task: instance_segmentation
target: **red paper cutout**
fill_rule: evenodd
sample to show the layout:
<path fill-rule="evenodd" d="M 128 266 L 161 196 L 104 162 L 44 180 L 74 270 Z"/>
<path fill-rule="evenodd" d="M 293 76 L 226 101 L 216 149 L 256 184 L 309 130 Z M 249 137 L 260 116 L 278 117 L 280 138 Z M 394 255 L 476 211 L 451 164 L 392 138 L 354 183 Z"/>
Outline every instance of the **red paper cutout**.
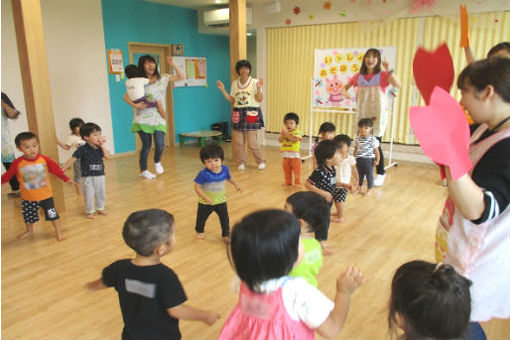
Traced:
<path fill-rule="evenodd" d="M 449 166 L 453 180 L 456 180 L 470 170 L 472 166 L 468 151 L 470 142 L 470 137 L 469 128 L 462 109 L 455 99 L 446 91 L 439 87 L 435 87 L 430 98 L 430 105 L 423 107 L 411 107 L 409 111 L 410 123 L 423 151 L 430 158 L 435 162 L 441 165 Z"/>
<path fill-rule="evenodd" d="M 435 86 L 438 86 L 448 91 L 450 90 L 454 80 L 454 68 L 452 58 L 445 42 L 437 48 L 433 53 L 429 52 L 422 48 L 419 48 L 415 54 L 413 62 L 413 71 L 416 84 L 425 101 L 426 104 L 429 104 L 430 96 Z"/>

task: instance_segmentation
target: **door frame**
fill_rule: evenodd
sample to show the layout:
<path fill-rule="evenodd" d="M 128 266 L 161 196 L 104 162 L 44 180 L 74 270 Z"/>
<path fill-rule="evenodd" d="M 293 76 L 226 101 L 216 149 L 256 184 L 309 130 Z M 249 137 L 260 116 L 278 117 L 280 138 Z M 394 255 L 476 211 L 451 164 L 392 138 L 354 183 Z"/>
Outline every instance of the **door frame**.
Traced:
<path fill-rule="evenodd" d="M 171 45 L 150 43 L 132 42 L 128 42 L 129 63 L 133 65 L 133 54 L 137 53 L 156 54 L 162 55 L 164 57 L 160 61 L 160 74 L 172 74 L 173 71 L 166 62 L 166 56 L 172 56 L 171 49 Z M 173 86 L 170 82 L 168 85 L 166 99 L 167 129 L 165 145 L 175 146 L 175 132 L 174 119 L 173 96 Z M 141 145 L 139 139 L 135 137 L 136 150 L 141 150 Z"/>

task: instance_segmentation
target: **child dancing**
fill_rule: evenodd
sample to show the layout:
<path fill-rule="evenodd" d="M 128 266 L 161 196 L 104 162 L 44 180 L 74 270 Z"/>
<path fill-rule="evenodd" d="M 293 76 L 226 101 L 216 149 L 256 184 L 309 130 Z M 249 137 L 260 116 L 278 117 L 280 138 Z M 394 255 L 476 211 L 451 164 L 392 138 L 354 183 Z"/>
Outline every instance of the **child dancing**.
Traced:
<path fill-rule="evenodd" d="M 363 195 L 370 196 L 374 181 L 373 175 L 374 171 L 374 166 L 378 165 L 380 161 L 379 142 L 372 134 L 373 122 L 371 118 L 362 118 L 358 124 L 358 134 L 355 139 L 354 155 L 356 158 L 356 164 L 359 177 L 359 186 L 362 186 L 364 178 L 367 177 L 367 190 Z"/>
<path fill-rule="evenodd" d="M 346 200 L 347 194 L 349 189 L 354 194 L 359 192 L 358 181 L 359 183 L 359 177 L 356 165 L 356 161 L 355 157 L 349 154 L 349 150 L 351 143 L 351 138 L 343 133 L 339 135 L 335 136 L 333 140 L 337 145 L 342 157 L 339 165 L 335 166 L 337 187 L 339 187 L 341 194 L 338 201 L 334 202 L 337 211 L 336 215 L 332 215 L 332 222 L 344 222 L 344 213 L 343 204 Z M 351 186 L 351 177 L 354 177 L 355 184 Z"/>
<path fill-rule="evenodd" d="M 302 138 L 302 132 L 296 128 L 299 122 L 299 116 L 296 114 L 291 112 L 284 115 L 284 124 L 285 126 L 280 135 L 279 140 L 281 144 L 280 150 L 283 158 L 283 169 L 285 177 L 284 186 L 292 186 L 292 173 L 294 173 L 294 183 L 296 188 L 301 188 L 301 170 L 300 145 Z"/>

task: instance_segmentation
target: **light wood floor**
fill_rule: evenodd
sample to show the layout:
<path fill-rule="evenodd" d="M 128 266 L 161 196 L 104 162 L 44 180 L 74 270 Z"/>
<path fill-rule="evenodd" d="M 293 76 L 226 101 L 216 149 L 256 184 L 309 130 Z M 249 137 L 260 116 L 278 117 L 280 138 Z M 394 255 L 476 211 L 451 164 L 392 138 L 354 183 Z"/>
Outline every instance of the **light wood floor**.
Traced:
<path fill-rule="evenodd" d="M 202 166 L 198 154 L 200 148 L 188 145 L 182 148 L 164 150 L 163 162 L 166 172 L 155 180 L 143 180 L 137 177 L 137 159 L 136 155 L 110 160 L 107 164 L 107 216 L 99 216 L 92 220 L 85 220 L 83 200 L 70 186 L 65 186 L 67 211 L 60 215 L 66 241 L 56 242 L 51 224 L 42 220 L 36 225 L 34 237 L 19 241 L 15 237 L 24 230 L 19 199 L 5 199 L 8 185 L 2 187 L 1 277 L 2 281 L 2 339 L 120 339 L 122 320 L 116 292 L 110 289 L 92 294 L 85 291 L 84 284 L 100 277 L 102 268 L 118 259 L 130 257 L 134 254 L 124 243 L 121 236 L 122 224 L 131 212 L 148 208 L 163 208 L 174 214 L 177 222 L 177 246 L 174 252 L 163 258 L 163 262 L 173 268 L 181 279 L 191 305 L 218 311 L 223 317 L 211 327 L 198 322 L 180 322 L 184 339 L 214 339 L 237 300 L 236 294 L 229 289 L 233 273 L 226 256 L 225 245 L 221 242 L 219 223 L 216 215 L 211 215 L 206 226 L 206 241 L 195 241 L 194 236 L 196 196 L 193 190 L 193 179 Z M 331 225 L 330 242 L 335 254 L 325 258 L 319 277 L 319 288 L 330 297 L 334 297 L 335 279 L 348 264 L 356 264 L 366 273 L 367 281 L 354 296 L 347 322 L 338 339 L 388 339 L 386 316 L 390 281 L 394 271 L 403 262 L 413 259 L 433 260 L 433 246 L 435 225 L 444 201 L 446 189 L 440 185 L 438 172 L 435 166 L 402 163 L 390 169 L 384 187 L 375 189 L 371 198 L 349 195 L 346 207 L 346 223 Z M 269 167 L 264 171 L 258 171 L 252 162 L 243 173 L 232 167 L 232 173 L 245 190 L 241 195 L 228 187 L 228 204 L 232 224 L 255 209 L 282 207 L 286 198 L 294 190 L 280 186 L 283 178 L 278 148 L 265 147 Z M 490 339 L 509 339 L 510 321 L 494 320 L 484 326 Z M 312 172 L 309 160 L 302 168 L 303 178 Z M 228 156 L 230 145 L 223 143 Z M 230 155 L 225 163 L 230 165 Z"/>

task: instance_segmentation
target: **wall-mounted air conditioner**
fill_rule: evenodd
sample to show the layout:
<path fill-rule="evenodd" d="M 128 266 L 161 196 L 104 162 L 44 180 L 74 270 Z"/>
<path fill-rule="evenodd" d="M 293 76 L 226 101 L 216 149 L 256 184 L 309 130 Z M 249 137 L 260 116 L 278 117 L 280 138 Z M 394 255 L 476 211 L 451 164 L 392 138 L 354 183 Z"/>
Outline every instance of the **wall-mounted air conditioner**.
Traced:
<path fill-rule="evenodd" d="M 213 27 L 229 27 L 229 8 L 221 8 L 219 9 L 208 10 L 203 12 L 203 21 L 206 26 Z M 251 26 L 252 20 L 252 9 L 248 7 L 246 9 L 246 24 Z"/>

